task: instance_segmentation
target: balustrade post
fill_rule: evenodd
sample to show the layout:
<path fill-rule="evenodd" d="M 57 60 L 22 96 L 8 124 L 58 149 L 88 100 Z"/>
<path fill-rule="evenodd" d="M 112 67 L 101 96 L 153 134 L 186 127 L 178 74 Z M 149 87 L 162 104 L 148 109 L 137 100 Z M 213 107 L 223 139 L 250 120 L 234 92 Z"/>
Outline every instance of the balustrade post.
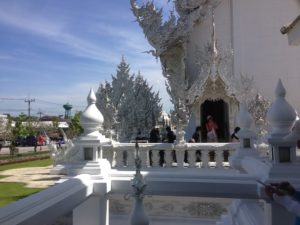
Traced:
<path fill-rule="evenodd" d="M 112 151 L 111 149 L 112 159 L 111 164 L 112 168 L 113 168 L 117 167 L 118 163 L 117 165 L 117 153 L 114 148 Z"/>
<path fill-rule="evenodd" d="M 159 153 L 161 150 L 152 149 L 152 167 L 159 167 L 160 156 Z"/>
<path fill-rule="evenodd" d="M 177 166 L 179 168 L 183 168 L 184 166 L 184 161 L 185 149 L 179 148 L 181 149 L 176 149 L 175 153 L 176 151 Z"/>
<path fill-rule="evenodd" d="M 209 151 L 207 150 L 201 150 L 201 155 L 202 167 L 205 168 L 209 167 L 209 162 L 208 164 L 209 160 Z"/>
<path fill-rule="evenodd" d="M 196 155 L 196 151 L 192 149 L 188 149 L 190 150 L 186 150 L 184 154 L 187 154 L 186 158 L 187 160 L 188 165 L 189 163 L 189 167 L 195 167 L 196 158 L 195 153 Z"/>
<path fill-rule="evenodd" d="M 215 151 L 215 155 L 216 167 L 218 168 L 222 168 L 223 166 L 224 157 L 223 156 L 223 150 L 217 150 Z"/>
<path fill-rule="evenodd" d="M 151 164 L 148 164 L 149 150 L 147 149 L 140 149 L 139 152 L 140 150 L 140 154 L 141 164 L 144 169 L 146 167 Z"/>
<path fill-rule="evenodd" d="M 189 166 L 190 167 L 196 167 L 196 150 L 190 149 L 191 150 L 187 150 L 187 158 Z"/>
<path fill-rule="evenodd" d="M 133 149 L 128 149 L 127 152 L 127 167 L 134 168 L 134 164 L 135 154 Z"/>
<path fill-rule="evenodd" d="M 170 167 L 174 166 L 171 164 L 174 162 L 173 159 L 172 152 L 173 150 L 168 149 L 166 150 L 165 151 L 165 166 Z"/>
<path fill-rule="evenodd" d="M 119 167 L 126 166 L 127 156 L 126 152 L 122 150 L 118 149 L 115 149 L 114 154 L 115 158 L 114 156 L 115 160 L 115 167 Z"/>

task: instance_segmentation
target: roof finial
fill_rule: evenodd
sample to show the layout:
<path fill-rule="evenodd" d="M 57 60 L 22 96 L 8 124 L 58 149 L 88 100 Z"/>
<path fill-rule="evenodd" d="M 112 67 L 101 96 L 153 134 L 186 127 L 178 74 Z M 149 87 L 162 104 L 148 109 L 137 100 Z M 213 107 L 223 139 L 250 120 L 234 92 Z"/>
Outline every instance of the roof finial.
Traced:
<path fill-rule="evenodd" d="M 286 94 L 286 91 L 282 83 L 281 79 L 279 79 L 275 90 L 276 97 L 280 97 L 284 98 Z"/>
<path fill-rule="evenodd" d="M 211 7 L 212 21 L 212 38 L 211 36 L 212 42 L 212 62 L 211 75 L 214 82 L 216 78 L 218 73 L 218 52 L 216 42 L 217 42 L 216 39 L 215 24 L 215 20 L 214 7 Z"/>
<path fill-rule="evenodd" d="M 212 28 L 213 28 L 212 32 L 212 36 L 213 50 L 214 61 L 215 63 L 218 56 L 218 52 L 216 44 L 216 39 L 215 24 L 215 18 L 214 9 L 212 6 Z"/>

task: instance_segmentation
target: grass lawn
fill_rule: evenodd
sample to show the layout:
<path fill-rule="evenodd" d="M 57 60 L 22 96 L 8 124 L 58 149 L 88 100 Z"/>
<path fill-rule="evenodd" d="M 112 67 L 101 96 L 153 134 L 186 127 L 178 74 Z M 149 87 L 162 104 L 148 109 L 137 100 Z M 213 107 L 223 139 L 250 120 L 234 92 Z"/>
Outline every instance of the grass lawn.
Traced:
<path fill-rule="evenodd" d="M 4 206 L 11 203 L 19 200 L 42 190 L 44 189 L 39 188 L 29 188 L 25 187 L 25 184 L 21 183 L 11 183 L 1 182 L 1 178 L 5 177 L 4 176 L 0 176 L 0 207 Z M 50 159 L 47 159 L 43 160 L 37 160 L 28 162 L 12 164 L 0 166 L 0 171 L 11 169 L 21 168 L 32 167 L 43 167 L 47 166 L 52 165 L 53 161 Z"/>
<path fill-rule="evenodd" d="M 2 207 L 18 200 L 26 197 L 42 190 L 44 190 L 40 188 L 29 188 L 25 187 L 25 184 L 21 183 L 10 183 L 0 182 L 0 207 Z"/>
<path fill-rule="evenodd" d="M 26 162 L 21 163 L 17 163 L 5 165 L 0 166 L 0 171 L 11 169 L 21 168 L 32 167 L 43 167 L 48 166 L 53 164 L 53 163 L 52 159 L 46 159 L 42 160 L 37 160 Z"/>
<path fill-rule="evenodd" d="M 11 159 L 15 159 L 27 157 L 34 156 L 49 155 L 49 151 L 38 151 L 36 152 L 32 152 L 20 153 L 16 154 L 13 156 L 9 154 L 6 154 L 0 155 L 0 160 Z"/>

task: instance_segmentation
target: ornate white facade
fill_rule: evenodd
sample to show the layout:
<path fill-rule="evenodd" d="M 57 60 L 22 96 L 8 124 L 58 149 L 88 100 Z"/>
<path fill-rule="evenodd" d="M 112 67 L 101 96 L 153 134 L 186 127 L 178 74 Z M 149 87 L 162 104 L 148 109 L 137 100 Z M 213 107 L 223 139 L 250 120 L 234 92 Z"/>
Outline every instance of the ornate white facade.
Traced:
<path fill-rule="evenodd" d="M 221 139 L 228 140 L 228 133 L 232 132 L 235 125 L 234 117 L 238 110 L 239 102 L 243 102 L 246 98 L 259 92 L 268 98 L 272 99 L 272 87 L 280 76 L 290 90 L 289 99 L 299 112 L 300 104 L 296 95 L 298 88 L 296 84 L 300 82 L 299 74 L 300 66 L 296 61 L 300 54 L 290 47 L 286 46 L 285 38 L 280 33 L 281 25 L 286 23 L 297 9 L 296 2 L 287 2 L 268 0 L 262 4 L 260 0 L 248 1 L 227 0 L 213 1 L 183 1 L 179 0 L 173 1 L 178 15 L 177 19 L 172 12 L 169 21 L 163 23 L 161 18 L 162 10 L 156 10 L 152 2 L 139 7 L 135 1 L 131 0 L 133 11 L 149 42 L 153 47 L 152 53 L 161 60 L 164 75 L 168 82 L 168 89 L 173 101 L 175 110 L 181 119 L 179 122 L 183 123 L 187 121 L 185 113 L 191 116 L 186 137 L 189 138 L 196 125 L 204 125 L 206 116 L 211 113 L 222 126 Z M 214 9 L 214 22 L 212 15 L 212 9 Z M 250 86 L 253 77 L 254 86 Z M 220 117 L 220 113 L 226 114 Z"/>

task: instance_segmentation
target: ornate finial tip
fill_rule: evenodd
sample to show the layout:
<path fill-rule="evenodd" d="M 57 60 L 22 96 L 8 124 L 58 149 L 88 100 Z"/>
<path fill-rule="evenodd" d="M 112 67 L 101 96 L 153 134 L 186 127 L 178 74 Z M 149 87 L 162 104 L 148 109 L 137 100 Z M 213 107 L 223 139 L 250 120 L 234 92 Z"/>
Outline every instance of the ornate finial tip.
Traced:
<path fill-rule="evenodd" d="M 87 100 L 89 104 L 96 103 L 96 96 L 94 92 L 93 88 L 91 88 L 89 94 L 87 98 Z"/>
<path fill-rule="evenodd" d="M 277 98 L 278 97 L 285 97 L 286 93 L 286 91 L 282 83 L 281 79 L 279 79 L 277 85 L 275 92 Z"/>

